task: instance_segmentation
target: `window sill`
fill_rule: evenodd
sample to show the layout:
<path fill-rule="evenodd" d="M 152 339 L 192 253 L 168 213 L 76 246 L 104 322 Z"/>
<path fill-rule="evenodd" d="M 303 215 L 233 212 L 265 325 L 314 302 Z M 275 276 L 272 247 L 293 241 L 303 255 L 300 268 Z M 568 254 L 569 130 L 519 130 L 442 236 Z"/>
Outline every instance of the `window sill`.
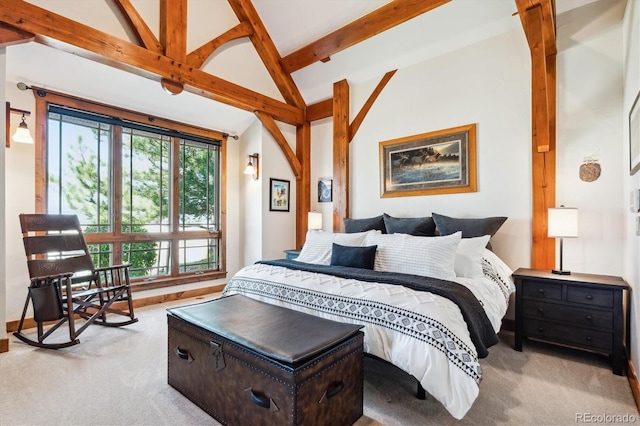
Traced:
<path fill-rule="evenodd" d="M 182 275 L 178 277 L 159 277 L 152 280 L 146 281 L 143 279 L 138 279 L 132 280 L 131 287 L 132 292 L 148 290 L 161 288 L 172 287 L 179 285 L 204 281 L 223 279 L 227 277 L 227 271 L 215 271 L 213 272 L 209 272 L 196 274 Z"/>

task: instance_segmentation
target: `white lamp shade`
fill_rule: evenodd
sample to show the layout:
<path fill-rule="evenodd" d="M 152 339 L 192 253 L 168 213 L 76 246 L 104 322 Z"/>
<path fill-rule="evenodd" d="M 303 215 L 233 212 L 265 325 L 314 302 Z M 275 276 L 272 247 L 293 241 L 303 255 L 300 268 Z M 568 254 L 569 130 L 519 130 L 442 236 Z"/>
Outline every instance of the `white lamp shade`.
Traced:
<path fill-rule="evenodd" d="M 322 213 L 318 212 L 309 212 L 308 215 L 308 229 L 321 230 L 322 228 Z"/>
<path fill-rule="evenodd" d="M 249 163 L 246 167 L 244 171 L 244 174 L 249 175 L 251 175 L 255 174 L 255 166 L 254 168 L 253 164 Z"/>
<path fill-rule="evenodd" d="M 560 237 L 564 238 L 571 237 L 578 237 L 578 208 L 563 207 L 558 208 L 548 208 L 548 237 Z"/>
<path fill-rule="evenodd" d="M 30 134 L 29 130 L 26 125 L 21 125 L 24 123 L 20 123 L 20 124 L 12 138 L 13 141 L 16 142 L 22 143 L 33 144 L 34 142 L 32 137 Z"/>

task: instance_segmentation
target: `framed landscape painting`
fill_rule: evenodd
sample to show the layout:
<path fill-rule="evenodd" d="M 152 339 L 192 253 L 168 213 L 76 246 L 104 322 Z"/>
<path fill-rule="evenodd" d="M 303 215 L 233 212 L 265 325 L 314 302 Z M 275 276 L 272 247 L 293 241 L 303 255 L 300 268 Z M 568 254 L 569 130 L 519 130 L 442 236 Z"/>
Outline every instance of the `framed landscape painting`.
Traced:
<path fill-rule="evenodd" d="M 387 141 L 379 142 L 381 189 L 381 197 L 395 197 L 470 192 L 476 192 L 476 124 L 461 126 Z"/>
<path fill-rule="evenodd" d="M 289 204 L 290 194 L 290 180 L 285 180 L 270 178 L 270 202 L 269 211 L 284 211 L 289 212 L 290 210 Z"/>

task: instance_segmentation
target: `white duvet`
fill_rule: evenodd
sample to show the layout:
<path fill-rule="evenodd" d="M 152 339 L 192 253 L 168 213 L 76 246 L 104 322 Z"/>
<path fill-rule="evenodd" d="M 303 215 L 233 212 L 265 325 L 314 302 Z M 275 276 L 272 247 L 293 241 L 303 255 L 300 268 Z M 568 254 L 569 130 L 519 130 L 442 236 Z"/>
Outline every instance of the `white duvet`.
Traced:
<path fill-rule="evenodd" d="M 230 280 L 222 295 L 241 294 L 255 299 L 337 321 L 364 325 L 364 351 L 392 363 L 417 378 L 426 391 L 443 404 L 453 417 L 461 419 L 470 408 L 478 395 L 482 372 L 476 351 L 459 308 L 448 299 L 426 292 L 415 291 L 401 286 L 345 279 L 323 274 L 288 269 L 278 266 L 255 264 L 242 269 Z M 482 304 L 497 333 L 507 308 L 508 296 L 514 290 L 509 271 L 505 271 L 499 261 L 488 256 L 482 261 L 486 277 L 474 278 L 456 278 L 455 281 L 468 287 Z"/>

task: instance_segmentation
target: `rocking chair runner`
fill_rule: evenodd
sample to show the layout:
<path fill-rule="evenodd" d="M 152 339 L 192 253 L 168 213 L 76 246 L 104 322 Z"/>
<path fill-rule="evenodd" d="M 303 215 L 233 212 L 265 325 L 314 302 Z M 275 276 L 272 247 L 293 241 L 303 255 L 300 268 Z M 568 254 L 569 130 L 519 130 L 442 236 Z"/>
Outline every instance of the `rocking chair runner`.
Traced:
<path fill-rule="evenodd" d="M 56 349 L 71 346 L 80 342 L 78 336 L 92 323 L 107 326 L 123 326 L 139 321 L 135 318 L 130 288 L 129 273 L 129 264 L 117 265 L 95 269 L 77 215 L 20 214 L 20 220 L 25 250 L 31 282 L 22 315 L 15 336 L 26 343 L 38 347 Z M 22 332 L 30 300 L 33 304 L 34 318 L 37 324 L 37 340 L 32 339 Z M 70 340 L 61 342 L 46 341 L 52 333 L 67 322 Z M 108 320 L 108 314 L 121 315 L 129 319 L 117 322 Z M 76 317 L 87 320 L 76 329 Z M 122 309 L 111 306 L 116 302 L 126 305 Z"/>

